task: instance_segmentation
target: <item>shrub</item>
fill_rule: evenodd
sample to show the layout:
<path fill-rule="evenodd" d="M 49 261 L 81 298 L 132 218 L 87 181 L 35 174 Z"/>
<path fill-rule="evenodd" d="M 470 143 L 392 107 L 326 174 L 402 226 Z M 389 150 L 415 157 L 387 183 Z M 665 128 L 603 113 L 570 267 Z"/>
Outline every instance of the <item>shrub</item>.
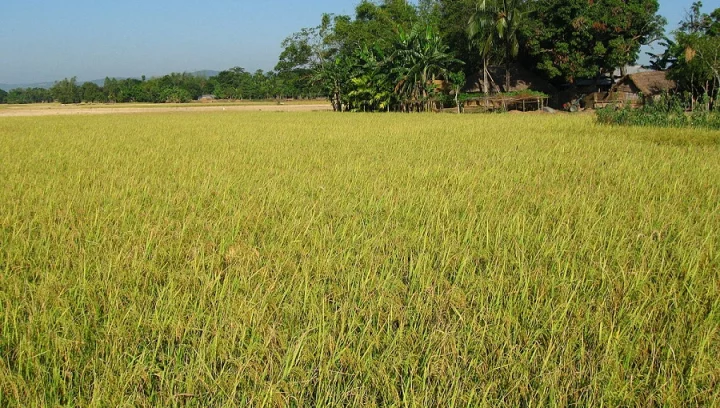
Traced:
<path fill-rule="evenodd" d="M 597 122 L 611 125 L 632 126 L 649 126 L 682 128 L 686 127 L 695 128 L 720 129 L 720 116 L 704 107 L 708 104 L 699 103 L 700 108 L 693 111 L 688 111 L 689 106 L 680 96 L 670 95 L 662 95 L 660 98 L 639 108 L 609 106 L 597 111 Z"/>
<path fill-rule="evenodd" d="M 161 99 L 168 103 L 186 103 L 191 101 L 192 97 L 188 91 L 181 88 L 176 87 L 164 90 L 161 95 Z"/>

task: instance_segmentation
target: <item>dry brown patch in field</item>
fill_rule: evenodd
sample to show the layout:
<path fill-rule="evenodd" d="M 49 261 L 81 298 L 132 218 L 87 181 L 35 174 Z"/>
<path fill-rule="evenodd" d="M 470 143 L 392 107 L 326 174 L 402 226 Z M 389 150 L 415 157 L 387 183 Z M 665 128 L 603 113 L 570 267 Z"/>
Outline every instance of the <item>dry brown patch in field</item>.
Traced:
<path fill-rule="evenodd" d="M 247 112 L 267 111 L 270 112 L 293 112 L 326 111 L 332 110 L 331 104 L 309 104 L 287 105 L 269 104 L 266 105 L 211 106 L 164 107 L 149 107 L 95 108 L 75 107 L 69 108 L 65 107 L 61 107 L 45 109 L 40 109 L 29 107 L 24 109 L 24 107 L 0 110 L 0 117 L 36 116 L 81 115 L 113 114 L 130 113 L 156 113 L 179 112 L 215 112 L 219 111 L 234 112 L 240 111 Z"/>

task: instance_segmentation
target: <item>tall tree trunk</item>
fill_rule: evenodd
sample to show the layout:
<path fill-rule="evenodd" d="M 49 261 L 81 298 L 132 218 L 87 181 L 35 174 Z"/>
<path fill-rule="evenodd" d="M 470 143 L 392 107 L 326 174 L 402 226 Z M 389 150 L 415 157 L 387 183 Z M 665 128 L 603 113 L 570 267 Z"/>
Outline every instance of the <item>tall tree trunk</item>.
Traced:
<path fill-rule="evenodd" d="M 489 89 L 488 68 L 488 58 L 484 56 L 483 61 L 483 93 L 487 95 L 489 93 Z"/>
<path fill-rule="evenodd" d="M 457 87 L 455 93 L 455 101 L 458 113 L 459 115 L 461 112 L 461 108 L 459 102 L 459 91 L 460 89 L 461 88 Z"/>
<path fill-rule="evenodd" d="M 707 112 L 711 111 L 710 110 L 710 85 L 709 81 L 706 81 L 705 86 L 705 90 L 704 92 L 705 94 L 703 98 L 706 102 L 707 103 L 705 107 Z"/>
<path fill-rule="evenodd" d="M 691 76 L 691 111 L 695 111 L 695 97 L 694 78 L 694 72 Z"/>
<path fill-rule="evenodd" d="M 511 56 L 510 44 L 508 41 L 506 44 L 506 53 L 505 58 L 506 56 L 505 67 L 505 92 L 510 92 L 511 83 L 510 70 L 510 54 Z"/>

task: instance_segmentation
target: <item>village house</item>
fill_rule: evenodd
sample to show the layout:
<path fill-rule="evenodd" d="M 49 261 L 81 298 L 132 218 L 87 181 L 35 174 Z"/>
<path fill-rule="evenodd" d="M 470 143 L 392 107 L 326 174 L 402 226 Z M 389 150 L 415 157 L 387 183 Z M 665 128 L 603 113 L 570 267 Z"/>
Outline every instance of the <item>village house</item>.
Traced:
<path fill-rule="evenodd" d="M 658 99 L 661 95 L 674 91 L 677 86 L 675 82 L 667 77 L 667 73 L 662 71 L 646 71 L 627 75 L 623 77 L 612 87 L 608 93 L 596 93 L 588 95 L 584 100 L 585 108 L 601 108 L 608 105 L 631 106 L 638 106 L 644 104 L 649 101 Z"/>

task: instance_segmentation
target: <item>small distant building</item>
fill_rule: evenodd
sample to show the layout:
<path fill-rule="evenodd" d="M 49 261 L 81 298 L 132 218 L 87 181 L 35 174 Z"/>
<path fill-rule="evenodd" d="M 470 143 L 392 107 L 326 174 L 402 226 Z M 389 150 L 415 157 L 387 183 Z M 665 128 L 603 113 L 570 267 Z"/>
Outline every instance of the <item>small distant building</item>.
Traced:
<path fill-rule="evenodd" d="M 584 101 L 586 108 L 601 108 L 608 105 L 635 106 L 641 105 L 651 100 L 655 100 L 663 94 L 673 92 L 677 87 L 676 82 L 668 78 L 666 72 L 662 71 L 647 71 L 627 75 L 621 78 L 607 93 L 599 92 L 587 95 Z"/>
<path fill-rule="evenodd" d="M 620 79 L 610 91 L 611 95 L 620 96 L 624 96 L 626 100 L 636 100 L 640 103 L 656 98 L 663 94 L 674 91 L 677 87 L 676 81 L 667 78 L 667 73 L 663 71 L 649 71 L 628 75 Z"/>
<path fill-rule="evenodd" d="M 198 101 L 208 103 L 208 102 L 212 102 L 216 100 L 216 96 L 215 95 L 207 94 L 206 95 L 202 95 L 199 99 L 198 97 Z"/>

